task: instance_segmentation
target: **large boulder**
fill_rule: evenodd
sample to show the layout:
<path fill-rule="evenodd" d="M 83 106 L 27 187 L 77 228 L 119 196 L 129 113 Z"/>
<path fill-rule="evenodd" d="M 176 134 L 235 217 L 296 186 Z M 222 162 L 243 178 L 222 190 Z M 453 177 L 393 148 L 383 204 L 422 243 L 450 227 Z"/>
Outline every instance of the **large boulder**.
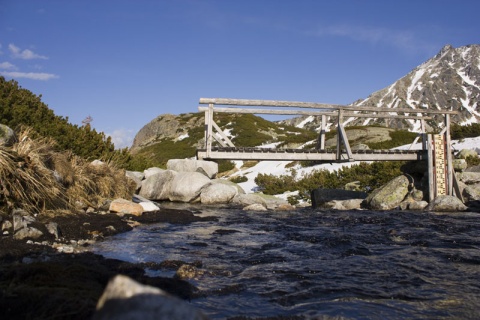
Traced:
<path fill-rule="evenodd" d="M 5 125 L 0 124 L 0 146 L 10 146 L 14 143 L 15 139 L 15 135 L 13 130 L 9 127 Z"/>
<path fill-rule="evenodd" d="M 232 181 L 225 179 L 214 179 L 213 178 L 212 183 L 219 183 L 234 187 L 237 189 L 237 193 L 240 194 L 244 194 L 246 193 L 242 187 L 238 184 Z"/>
<path fill-rule="evenodd" d="M 424 209 L 428 211 L 447 212 L 461 212 L 467 210 L 467 207 L 457 197 L 446 195 L 436 197 L 431 203 L 430 201 L 429 205 Z"/>
<path fill-rule="evenodd" d="M 397 177 L 393 179 L 385 185 L 381 187 L 374 190 L 365 200 L 365 205 L 369 208 L 375 210 L 390 210 L 394 209 L 399 206 L 401 202 L 405 199 L 409 191 L 410 181 L 406 176 L 402 175 Z"/>
<path fill-rule="evenodd" d="M 150 176 L 156 174 L 160 172 L 164 171 L 166 170 L 161 168 L 155 167 L 151 167 L 145 170 L 144 171 L 143 179 L 147 179 Z"/>
<path fill-rule="evenodd" d="M 467 172 L 469 171 L 465 172 L 457 173 L 456 176 L 459 181 L 463 182 L 468 185 L 471 184 L 473 184 L 480 183 L 480 172 Z"/>
<path fill-rule="evenodd" d="M 205 187 L 201 192 L 200 196 L 200 200 L 202 204 L 211 204 L 226 203 L 230 202 L 233 198 L 238 192 L 236 188 L 232 186 L 216 182 L 218 183 L 212 183 Z"/>
<path fill-rule="evenodd" d="M 177 172 L 174 177 L 170 184 L 169 197 L 169 201 L 186 202 L 193 202 L 198 199 L 203 188 L 210 184 L 210 179 L 204 175 L 198 172 Z"/>
<path fill-rule="evenodd" d="M 218 164 L 215 162 L 202 160 L 188 159 L 170 159 L 167 163 L 167 169 L 172 170 L 179 172 L 197 172 L 201 173 L 205 175 L 211 179 L 215 177 L 218 172 Z"/>
<path fill-rule="evenodd" d="M 126 177 L 134 182 L 136 186 L 136 191 L 140 190 L 140 189 L 142 185 L 142 180 L 144 179 L 145 175 L 143 172 L 131 171 L 126 171 L 125 173 Z"/>
<path fill-rule="evenodd" d="M 175 177 L 178 173 L 174 171 L 170 170 L 162 170 L 155 173 L 156 174 L 149 175 L 146 179 L 142 181 L 142 185 L 139 192 L 139 196 L 143 197 L 149 200 L 155 200 L 159 201 L 164 200 L 169 200 L 171 184 Z"/>
<path fill-rule="evenodd" d="M 331 208 L 333 203 L 332 201 L 341 201 L 355 199 L 364 199 L 368 196 L 365 192 L 348 190 L 338 189 L 325 189 L 319 188 L 311 191 L 311 202 L 313 208 Z M 324 204 L 331 203 L 328 205 Z"/>
<path fill-rule="evenodd" d="M 158 288 L 141 284 L 123 275 L 118 275 L 111 280 L 105 289 L 97 304 L 96 312 L 92 319 L 95 320 L 105 320 L 109 319 L 126 320 L 136 319 L 151 320 L 155 319 L 162 320 L 181 320 L 185 319 L 200 320 L 204 320 L 209 319 L 189 303 L 172 296 Z"/>

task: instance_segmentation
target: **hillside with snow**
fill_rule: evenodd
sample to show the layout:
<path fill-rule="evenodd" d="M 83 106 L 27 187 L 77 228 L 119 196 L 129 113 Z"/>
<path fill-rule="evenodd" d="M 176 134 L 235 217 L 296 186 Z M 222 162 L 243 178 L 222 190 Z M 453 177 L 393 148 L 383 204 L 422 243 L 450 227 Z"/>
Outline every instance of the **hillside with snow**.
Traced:
<path fill-rule="evenodd" d="M 359 163 L 357 162 L 353 162 L 325 164 L 321 164 L 310 167 L 303 167 L 298 164 L 292 167 L 291 162 L 285 161 L 260 161 L 254 166 L 247 168 L 243 168 L 244 161 L 234 161 L 238 171 L 228 177 L 240 176 L 244 176 L 248 178 L 248 181 L 238 184 L 244 189 L 246 193 L 252 193 L 258 191 L 258 187 L 254 180 L 259 173 L 265 174 L 269 174 L 277 176 L 284 175 L 290 175 L 292 169 L 295 169 L 297 173 L 297 178 L 316 170 L 324 170 L 333 171 L 346 166 L 349 167 Z M 480 153 L 480 137 L 468 138 L 460 140 L 452 140 L 452 149 L 455 153 L 463 149 L 470 149 L 475 150 Z M 421 149 L 421 144 L 419 143 L 412 145 L 407 145 L 396 148 L 398 149 Z"/>
<path fill-rule="evenodd" d="M 480 45 L 473 44 L 457 48 L 448 45 L 443 47 L 439 53 L 414 69 L 399 80 L 385 88 L 373 93 L 369 97 L 355 101 L 350 105 L 354 106 L 392 108 L 392 113 L 401 115 L 404 113 L 395 113 L 395 109 L 407 108 L 412 109 L 412 114 L 417 110 L 427 109 L 448 110 L 458 111 L 459 115 L 452 117 L 452 122 L 462 125 L 480 122 Z M 353 117 L 345 120 L 345 125 L 372 125 L 376 124 L 392 128 L 405 129 L 415 132 L 420 132 L 420 120 L 357 118 Z M 315 117 L 300 117 L 287 120 L 283 122 L 300 127 L 318 131 L 320 119 Z M 444 123 L 443 116 L 439 115 L 427 122 L 427 131 L 435 131 L 442 128 Z"/>

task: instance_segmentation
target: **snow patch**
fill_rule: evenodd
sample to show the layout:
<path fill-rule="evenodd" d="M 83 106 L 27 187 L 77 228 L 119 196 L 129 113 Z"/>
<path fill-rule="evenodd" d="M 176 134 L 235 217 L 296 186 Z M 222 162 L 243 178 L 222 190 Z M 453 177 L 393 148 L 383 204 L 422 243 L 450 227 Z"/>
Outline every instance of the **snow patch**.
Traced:
<path fill-rule="evenodd" d="M 304 127 L 306 124 L 311 122 L 314 121 L 314 117 L 313 116 L 309 116 L 306 118 L 296 126 L 299 128 L 304 128 Z"/>

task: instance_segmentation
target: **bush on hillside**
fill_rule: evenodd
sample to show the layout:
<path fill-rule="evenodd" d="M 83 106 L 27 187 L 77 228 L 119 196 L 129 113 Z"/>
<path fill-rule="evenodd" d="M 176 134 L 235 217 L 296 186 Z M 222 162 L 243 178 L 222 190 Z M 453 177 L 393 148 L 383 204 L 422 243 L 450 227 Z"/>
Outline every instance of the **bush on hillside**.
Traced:
<path fill-rule="evenodd" d="M 298 190 L 301 198 L 305 200 L 309 200 L 311 191 L 318 188 L 335 189 L 343 189 L 348 182 L 359 181 L 361 189 L 368 193 L 385 184 L 392 179 L 402 174 L 401 167 L 406 163 L 402 162 L 391 162 L 377 162 L 369 163 L 361 162 L 350 167 L 344 167 L 334 171 L 329 171 L 324 169 L 313 171 L 300 177 L 295 170 L 291 170 L 289 174 L 277 176 L 263 174 L 259 174 L 255 180 L 257 184 L 264 193 L 272 195 L 277 194 L 281 194 L 287 191 L 291 191 Z"/>
<path fill-rule="evenodd" d="M 458 139 L 471 138 L 480 136 L 480 123 L 473 123 L 466 125 L 462 126 L 457 124 L 452 124 L 451 127 L 451 138 L 456 140 Z"/>

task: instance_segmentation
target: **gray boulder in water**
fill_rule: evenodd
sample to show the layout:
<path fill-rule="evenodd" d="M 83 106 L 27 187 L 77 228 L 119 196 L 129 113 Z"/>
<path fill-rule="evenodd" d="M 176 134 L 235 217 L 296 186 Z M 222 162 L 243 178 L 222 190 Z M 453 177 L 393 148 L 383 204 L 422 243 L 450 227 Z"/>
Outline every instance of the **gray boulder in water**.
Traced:
<path fill-rule="evenodd" d="M 410 184 L 409 180 L 406 176 L 402 175 L 395 178 L 389 182 L 385 185 L 375 190 L 369 195 L 365 201 L 367 207 L 374 210 L 390 210 L 394 209 L 399 206 L 401 202 L 405 199 L 409 191 Z"/>
<path fill-rule="evenodd" d="M 92 319 L 95 320 L 109 320 L 113 319 L 120 320 L 135 320 L 139 319 L 146 320 L 183 320 L 187 319 L 196 320 L 201 320 L 208 319 L 205 315 L 186 302 L 170 295 L 158 288 L 140 284 L 126 276 L 118 275 L 111 280 L 105 289 L 97 304 L 97 310 Z"/>
<path fill-rule="evenodd" d="M 428 211 L 447 212 L 461 212 L 467 210 L 467 208 L 460 199 L 456 197 L 447 195 L 444 195 L 436 197 L 436 198 L 424 209 Z"/>

